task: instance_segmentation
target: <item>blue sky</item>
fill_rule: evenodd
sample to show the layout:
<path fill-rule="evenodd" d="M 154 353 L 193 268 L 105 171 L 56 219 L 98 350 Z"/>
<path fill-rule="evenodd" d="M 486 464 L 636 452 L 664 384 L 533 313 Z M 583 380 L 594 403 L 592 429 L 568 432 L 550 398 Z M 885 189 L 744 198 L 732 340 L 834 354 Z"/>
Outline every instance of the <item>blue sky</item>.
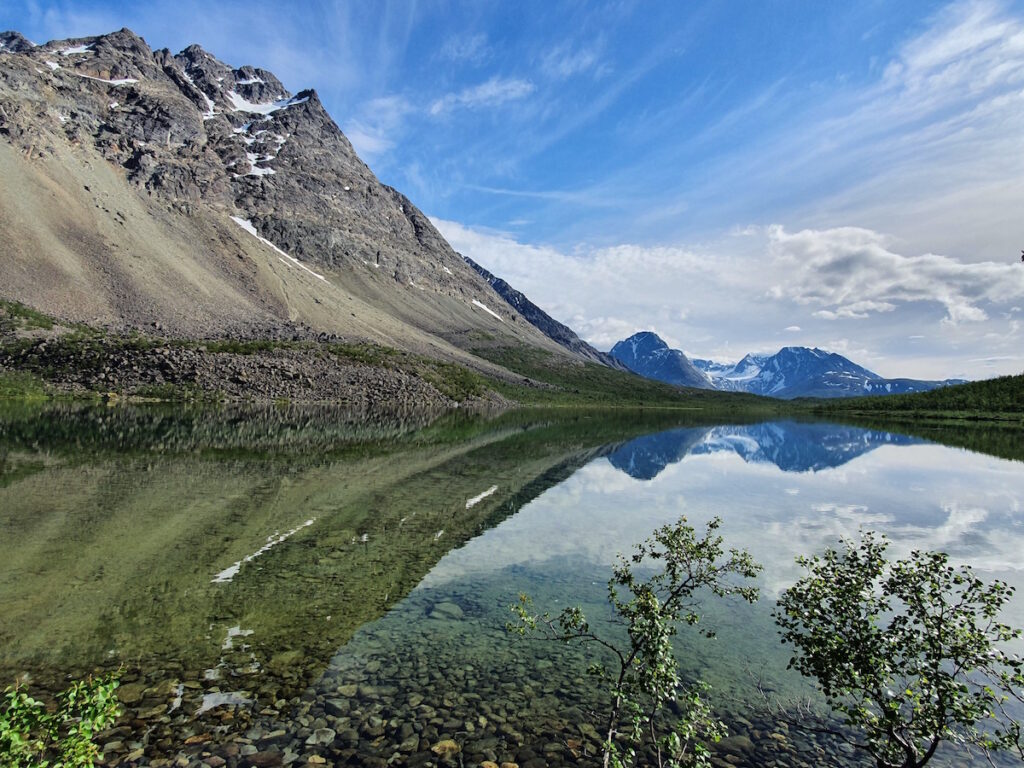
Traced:
<path fill-rule="evenodd" d="M 263 2 L 8 2 L 0 6 L 0 28 L 15 28 L 36 41 L 101 33 L 129 25 L 154 47 L 182 48 L 196 41 L 227 63 L 270 68 L 294 91 L 313 86 L 370 167 L 430 215 L 457 249 L 483 263 L 603 349 L 635 330 L 652 328 L 691 355 L 729 359 L 794 343 L 834 349 L 885 375 L 981 377 L 1024 370 L 1024 264 L 1019 263 L 1024 241 L 1024 1 L 976 0 L 944 3 L 700 2 L 307 2 L 288 5 Z"/>

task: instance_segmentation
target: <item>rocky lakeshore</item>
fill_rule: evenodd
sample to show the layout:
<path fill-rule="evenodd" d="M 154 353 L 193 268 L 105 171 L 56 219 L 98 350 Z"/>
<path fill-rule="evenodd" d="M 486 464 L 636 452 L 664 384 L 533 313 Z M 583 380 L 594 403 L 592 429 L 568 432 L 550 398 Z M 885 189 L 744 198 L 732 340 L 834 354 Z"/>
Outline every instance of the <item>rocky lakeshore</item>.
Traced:
<path fill-rule="evenodd" d="M 78 395 L 98 394 L 110 396 L 176 400 L 201 399 L 218 400 L 328 402 L 352 408 L 409 407 L 434 410 L 468 405 L 485 406 L 504 405 L 508 402 L 488 388 L 485 378 L 463 367 L 387 348 L 342 343 L 339 339 L 325 335 L 287 339 L 222 339 L 194 341 L 99 335 L 84 338 L 65 336 L 12 339 L 0 344 L 0 371 L 32 374 L 55 391 Z"/>
<path fill-rule="evenodd" d="M 244 637 L 233 638 L 234 667 L 211 670 L 206 680 L 157 679 L 127 674 L 120 694 L 129 711 L 123 725 L 103 736 L 105 764 L 198 768 L 341 765 L 362 766 L 460 766 L 546 768 L 571 765 L 600 766 L 600 736 L 597 728 L 603 697 L 583 672 L 584 660 L 578 650 L 557 644 L 517 642 L 494 623 L 492 612 L 473 594 L 436 596 L 416 594 L 398 609 L 409 629 L 396 639 L 394 625 L 362 630 L 315 682 L 305 686 L 287 672 L 288 660 L 282 656 L 269 666 L 286 675 L 273 682 L 247 659 Z M 769 714 L 749 712 L 746 717 L 725 715 L 730 734 L 713 748 L 712 765 L 778 768 L 842 764 L 850 759 L 851 749 L 831 737 L 809 738 Z"/>

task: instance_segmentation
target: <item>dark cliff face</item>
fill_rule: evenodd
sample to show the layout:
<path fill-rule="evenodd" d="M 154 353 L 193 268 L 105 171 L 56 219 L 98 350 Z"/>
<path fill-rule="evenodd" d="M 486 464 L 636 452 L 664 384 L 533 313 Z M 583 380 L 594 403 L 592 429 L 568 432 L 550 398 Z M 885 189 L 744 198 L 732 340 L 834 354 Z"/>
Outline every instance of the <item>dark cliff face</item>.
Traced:
<path fill-rule="evenodd" d="M 16 244 L 0 259 L 19 280 L 0 287 L 0 298 L 17 300 L 72 320 L 133 327 L 153 321 L 177 333 L 215 335 L 248 325 L 307 324 L 316 330 L 434 353 L 464 344 L 480 329 L 510 342 L 560 349 L 503 300 L 449 245 L 424 215 L 401 193 L 381 183 L 360 158 L 312 90 L 291 94 L 272 73 L 254 66 L 231 67 L 194 44 L 178 54 L 150 48 L 143 39 L 124 28 L 112 34 L 33 45 L 14 32 L 0 36 L 0 161 L 5 173 L 18 173 L 28 192 L 25 205 L 0 191 L 0 236 Z M 596 359 L 584 346 L 564 346 L 568 353 Z M 66 200 L 54 202 L 52 188 L 64 185 Z"/>
<path fill-rule="evenodd" d="M 585 342 L 570 328 L 554 319 L 531 301 L 522 293 L 511 286 L 503 279 L 497 277 L 468 257 L 463 256 L 466 263 L 488 282 L 495 291 L 528 322 L 561 346 L 577 354 L 613 368 L 625 369 L 623 365 L 608 353 L 601 352 Z"/>
<path fill-rule="evenodd" d="M 676 385 L 708 389 L 713 388 L 710 379 L 693 365 L 683 352 L 671 349 L 657 334 L 650 332 L 640 332 L 616 344 L 610 351 L 610 355 L 619 361 L 630 370 L 644 377 Z"/>

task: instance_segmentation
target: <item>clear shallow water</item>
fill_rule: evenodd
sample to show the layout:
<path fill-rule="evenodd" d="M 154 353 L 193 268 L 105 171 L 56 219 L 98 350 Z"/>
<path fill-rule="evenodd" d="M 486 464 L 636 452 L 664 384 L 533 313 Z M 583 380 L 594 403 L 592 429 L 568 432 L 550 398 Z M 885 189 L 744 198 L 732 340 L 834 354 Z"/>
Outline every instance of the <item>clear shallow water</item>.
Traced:
<path fill-rule="evenodd" d="M 707 604 L 707 620 L 720 634 L 713 642 L 682 633 L 678 650 L 683 671 L 713 684 L 713 699 L 735 736 L 719 754 L 748 765 L 858 764 L 835 745 L 790 734 L 765 709 L 760 690 L 787 701 L 808 695 L 808 688 L 790 672 L 768 614 L 778 592 L 798 576 L 794 556 L 818 551 L 864 526 L 888 534 L 897 555 L 917 547 L 944 549 L 989 577 L 1024 582 L 1024 465 L 885 432 L 815 424 L 680 427 L 637 418 L 524 416 L 375 428 L 354 422 L 346 432 L 333 415 L 283 414 L 265 418 L 264 428 L 241 439 L 235 433 L 253 418 L 233 415 L 211 434 L 208 419 L 169 417 L 155 430 L 150 419 L 111 417 L 100 440 L 94 423 L 81 418 L 49 444 L 25 424 L 7 426 L 0 500 L 0 669 L 6 678 L 28 673 L 41 688 L 59 686 L 62 676 L 122 664 L 130 720 L 108 740 L 114 765 L 131 756 L 153 764 L 181 753 L 197 766 L 207 753 L 243 765 L 251 752 L 301 764 L 313 753 L 356 765 L 436 763 L 428 747 L 447 737 L 458 741 L 465 765 L 487 759 L 554 764 L 585 762 L 596 746 L 587 726 L 603 700 L 583 673 L 588 659 L 579 649 L 513 639 L 502 630 L 517 592 L 528 591 L 542 610 L 582 603 L 596 624 L 606 620 L 605 584 L 612 561 L 659 526 L 685 514 L 696 527 L 720 515 L 727 545 L 747 548 L 765 567 L 758 606 Z M 1017 598 L 1007 618 L 1024 625 L 1024 608 Z M 944 756 L 948 765 L 966 762 L 955 752 Z M 146 434 L 161 434 L 159 450 Z"/>

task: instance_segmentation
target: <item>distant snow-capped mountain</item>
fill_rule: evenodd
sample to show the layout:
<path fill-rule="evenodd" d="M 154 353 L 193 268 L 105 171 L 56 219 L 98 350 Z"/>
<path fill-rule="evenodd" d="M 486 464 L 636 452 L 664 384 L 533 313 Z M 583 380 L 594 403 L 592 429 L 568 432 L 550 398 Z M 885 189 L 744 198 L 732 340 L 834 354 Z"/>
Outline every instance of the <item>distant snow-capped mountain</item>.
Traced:
<path fill-rule="evenodd" d="M 682 351 L 671 349 L 656 333 L 645 331 L 636 334 L 614 345 L 609 354 L 630 370 L 644 377 L 676 385 L 707 389 L 715 389 L 711 377 L 696 368 Z"/>
<path fill-rule="evenodd" d="M 747 355 L 734 365 L 699 359 L 692 361 L 696 367 L 710 377 L 717 389 L 740 391 L 784 399 L 803 397 L 831 398 L 883 394 L 898 394 L 924 391 L 962 382 L 958 380 L 926 381 L 902 378 L 886 379 L 838 354 L 816 348 L 798 347 L 785 347 L 773 355 Z"/>
<path fill-rule="evenodd" d="M 902 378 L 886 379 L 838 354 L 815 348 L 787 346 L 773 354 L 748 354 L 735 364 L 724 363 L 703 359 L 688 359 L 682 351 L 672 349 L 654 332 L 644 331 L 617 343 L 609 354 L 634 372 L 645 377 L 677 385 L 742 392 L 783 399 L 803 397 L 831 398 L 920 392 L 963 382 L 959 380 L 927 381 Z"/>

